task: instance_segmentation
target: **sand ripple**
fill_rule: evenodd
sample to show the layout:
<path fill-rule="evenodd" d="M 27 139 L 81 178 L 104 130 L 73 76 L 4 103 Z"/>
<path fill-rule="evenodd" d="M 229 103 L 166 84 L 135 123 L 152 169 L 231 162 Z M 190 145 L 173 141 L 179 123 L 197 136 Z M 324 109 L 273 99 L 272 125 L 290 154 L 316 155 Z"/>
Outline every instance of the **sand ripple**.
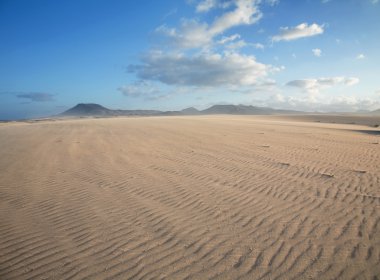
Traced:
<path fill-rule="evenodd" d="M 317 279 L 380 279 L 380 153 L 377 135 L 347 130 L 345 126 L 273 121 L 251 117 L 174 117 L 77 120 L 17 125 L 3 125 L 0 129 L 0 279 Z"/>

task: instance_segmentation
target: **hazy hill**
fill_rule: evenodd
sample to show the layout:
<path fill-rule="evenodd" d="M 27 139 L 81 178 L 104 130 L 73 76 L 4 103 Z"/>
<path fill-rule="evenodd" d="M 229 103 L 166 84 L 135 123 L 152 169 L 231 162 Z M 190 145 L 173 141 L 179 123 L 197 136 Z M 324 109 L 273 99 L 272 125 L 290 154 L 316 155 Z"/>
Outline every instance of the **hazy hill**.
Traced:
<path fill-rule="evenodd" d="M 97 115 L 102 116 L 113 115 L 113 111 L 98 104 L 94 104 L 90 103 L 87 104 L 82 103 L 78 104 L 72 108 L 62 113 L 61 114 L 61 115 L 68 116 L 93 116 Z"/>
<path fill-rule="evenodd" d="M 268 110 L 265 108 L 256 107 L 252 106 L 238 105 L 214 105 L 202 111 L 200 111 L 204 114 L 237 114 L 241 115 L 260 114 L 268 114 Z"/>
<path fill-rule="evenodd" d="M 184 114 L 189 115 L 193 115 L 200 114 L 200 111 L 193 107 L 188 107 L 190 108 L 183 109 L 181 112 Z"/>
<path fill-rule="evenodd" d="M 151 110 L 112 110 L 102 106 L 98 104 L 86 103 L 82 103 L 78 104 L 72 108 L 60 114 L 60 116 L 116 116 L 139 115 L 153 115 L 161 113 L 159 112 L 161 111 Z"/>
<path fill-rule="evenodd" d="M 277 110 L 271 108 L 241 105 L 214 105 L 204 110 L 200 111 L 192 107 L 187 108 L 180 111 L 169 111 L 145 110 L 112 110 L 98 104 L 86 103 L 81 103 L 68 110 L 60 114 L 59 116 L 73 116 L 71 117 L 80 116 L 128 116 L 133 115 L 146 116 L 163 115 L 167 116 L 184 115 L 194 115 L 217 114 L 253 115 L 260 115 L 283 114 L 298 114 L 303 112 L 284 110 Z"/>
<path fill-rule="evenodd" d="M 258 107 L 250 105 L 249 106 L 245 105 L 213 105 L 213 106 L 209 108 L 202 111 L 200 112 L 203 114 L 225 114 L 248 115 L 260 115 L 283 114 L 295 114 L 300 113 L 302 112 L 287 110 L 278 110 L 270 108 L 264 107 Z"/>

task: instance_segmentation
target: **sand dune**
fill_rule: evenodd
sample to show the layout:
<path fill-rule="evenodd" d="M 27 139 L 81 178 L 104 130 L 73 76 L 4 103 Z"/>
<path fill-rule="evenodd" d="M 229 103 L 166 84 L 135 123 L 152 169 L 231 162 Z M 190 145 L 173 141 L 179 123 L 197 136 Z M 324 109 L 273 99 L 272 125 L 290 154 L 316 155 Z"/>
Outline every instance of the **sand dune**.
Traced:
<path fill-rule="evenodd" d="M 89 119 L 17 124 L 1 124 L 0 130 L 0 279 L 380 279 L 380 137 L 368 127 L 332 124 L 293 122 L 271 118 L 248 116 L 196 116 L 192 117 L 172 117 Z"/>

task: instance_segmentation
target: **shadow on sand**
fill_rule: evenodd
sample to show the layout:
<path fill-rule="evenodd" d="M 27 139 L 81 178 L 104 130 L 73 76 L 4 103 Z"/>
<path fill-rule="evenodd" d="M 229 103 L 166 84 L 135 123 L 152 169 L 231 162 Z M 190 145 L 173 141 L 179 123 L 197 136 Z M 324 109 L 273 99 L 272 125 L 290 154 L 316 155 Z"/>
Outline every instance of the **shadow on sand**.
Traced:
<path fill-rule="evenodd" d="M 369 135 L 380 136 L 380 130 L 352 130 L 350 131 L 361 133 L 367 134 Z"/>

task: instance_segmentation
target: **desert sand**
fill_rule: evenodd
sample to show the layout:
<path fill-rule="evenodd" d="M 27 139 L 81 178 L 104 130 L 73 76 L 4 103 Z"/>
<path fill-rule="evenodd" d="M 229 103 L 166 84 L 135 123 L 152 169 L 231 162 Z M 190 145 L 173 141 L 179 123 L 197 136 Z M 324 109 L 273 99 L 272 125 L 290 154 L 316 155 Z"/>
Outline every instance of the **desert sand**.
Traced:
<path fill-rule="evenodd" d="M 194 116 L 63 120 L 32 123 L 6 123 L 0 125 L 0 279 L 380 279 L 380 138 L 378 129 L 357 125 L 329 124 L 252 116 Z"/>

